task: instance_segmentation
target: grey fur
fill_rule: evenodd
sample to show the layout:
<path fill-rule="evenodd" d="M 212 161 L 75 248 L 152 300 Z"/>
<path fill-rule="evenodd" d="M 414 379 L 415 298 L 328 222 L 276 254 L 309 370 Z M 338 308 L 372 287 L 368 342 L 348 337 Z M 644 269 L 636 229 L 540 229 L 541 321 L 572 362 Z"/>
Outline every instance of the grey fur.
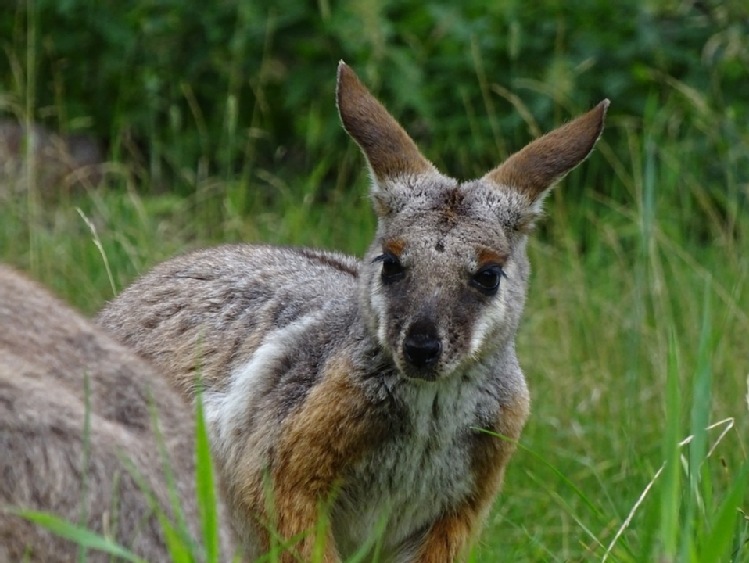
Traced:
<path fill-rule="evenodd" d="M 153 405 L 186 520 L 194 537 L 199 537 L 199 515 L 195 500 L 193 423 L 190 408 L 146 362 L 137 357 L 34 283 L 7 267 L 0 266 L 0 463 L 0 561 L 74 561 L 80 548 L 4 510 L 11 507 L 53 512 L 75 525 L 85 513 L 83 524 L 93 531 L 106 534 L 148 561 L 167 561 L 168 555 L 160 525 L 145 496 L 127 468 L 132 463 L 162 509 L 171 514 L 160 444 L 152 429 L 152 409 Z M 88 446 L 84 443 L 85 392 L 83 380 L 87 375 L 90 385 L 90 436 Z M 232 551 L 230 528 L 224 525 L 221 538 L 225 555 Z M 110 561 L 110 557 L 98 552 L 89 552 L 88 561 Z M 89 464 L 84 468 L 84 451 L 89 446 Z M 228 522 L 218 507 L 222 523 Z"/>

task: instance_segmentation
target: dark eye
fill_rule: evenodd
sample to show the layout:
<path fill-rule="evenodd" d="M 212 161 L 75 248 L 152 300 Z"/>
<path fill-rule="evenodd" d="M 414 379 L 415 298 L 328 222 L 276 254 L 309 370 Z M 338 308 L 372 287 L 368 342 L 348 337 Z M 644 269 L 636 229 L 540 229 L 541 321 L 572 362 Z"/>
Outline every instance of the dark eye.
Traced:
<path fill-rule="evenodd" d="M 505 275 L 504 272 L 500 266 L 495 264 L 487 266 L 478 271 L 473 277 L 471 281 L 472 285 L 487 295 L 494 295 L 497 291 L 499 287 L 501 278 Z"/>
<path fill-rule="evenodd" d="M 385 285 L 396 281 L 402 277 L 404 273 L 404 269 L 400 262 L 399 258 L 393 254 L 389 253 L 384 253 L 373 260 L 382 262 L 382 280 Z"/>

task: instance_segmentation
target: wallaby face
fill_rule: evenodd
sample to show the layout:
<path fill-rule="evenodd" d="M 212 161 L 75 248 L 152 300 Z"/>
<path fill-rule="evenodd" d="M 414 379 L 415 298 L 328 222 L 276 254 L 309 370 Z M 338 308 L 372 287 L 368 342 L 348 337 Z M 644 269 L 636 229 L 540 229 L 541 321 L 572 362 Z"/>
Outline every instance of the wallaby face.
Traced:
<path fill-rule="evenodd" d="M 381 346 L 391 354 L 400 371 L 407 377 L 429 380 L 445 378 L 467 367 L 488 350 L 502 347 L 515 332 L 524 303 L 528 269 L 524 238 L 540 209 L 541 200 L 551 184 L 587 156 L 601 132 L 607 102 L 562 129 L 531 144 L 500 167 L 480 179 L 462 183 L 441 174 L 420 152 L 402 128 L 366 89 L 346 65 L 339 66 L 338 105 L 344 127 L 359 144 L 368 161 L 373 180 L 372 199 L 379 220 L 377 236 L 364 261 L 362 299 L 371 326 Z"/>
<path fill-rule="evenodd" d="M 169 522 L 177 522 L 172 513 L 165 468 L 168 462 L 189 532 L 199 539 L 200 517 L 196 501 L 192 409 L 149 364 L 135 355 L 30 280 L 0 264 L 0 467 L 0 561 L 73 561 L 79 557 L 80 547 L 6 510 L 12 508 L 50 512 L 73 524 L 82 524 L 89 530 L 106 535 L 149 562 L 170 560 L 164 532 L 153 508 L 160 507 Z M 224 556 L 232 553 L 230 531 L 222 506 L 217 507 L 223 528 L 220 533 Z M 87 550 L 88 561 L 110 561 L 113 557 L 94 550 Z M 154 430 L 153 413 L 157 415 L 160 439 Z M 86 415 L 90 423 L 88 435 L 85 430 Z M 83 383 L 88 377 L 88 394 Z"/>
<path fill-rule="evenodd" d="M 421 181 L 425 192 L 423 199 L 408 203 L 396 216 L 381 218 L 376 241 L 366 256 L 362 273 L 364 306 L 380 345 L 391 354 L 400 371 L 407 377 L 430 381 L 451 376 L 457 371 L 464 370 L 489 347 L 500 347 L 514 331 L 523 305 L 527 265 L 517 247 L 517 241 L 508 236 L 497 219 L 488 212 L 481 199 L 487 193 L 478 185 L 466 191 L 454 180 L 436 175 Z"/>
<path fill-rule="evenodd" d="M 377 235 L 362 261 L 331 252 L 249 245 L 223 246 L 193 253 L 159 264 L 101 311 L 97 321 L 156 365 L 190 398 L 201 388 L 214 451 L 234 523 L 250 557 L 259 557 L 282 542 L 281 562 L 308 561 L 318 552 L 326 562 L 344 561 L 375 541 L 380 561 L 445 563 L 465 556 L 502 484 L 503 473 L 529 413 L 529 394 L 515 352 L 514 337 L 525 300 L 528 271 L 525 242 L 551 185 L 586 157 L 600 135 L 608 102 L 533 142 L 479 179 L 461 183 L 438 172 L 405 132 L 343 62 L 338 69 L 337 101 L 342 124 L 364 152 L 372 177 L 371 199 L 378 218 Z M 321 507 L 329 527 L 318 527 Z M 502 440 L 478 429 L 505 436 Z"/>
<path fill-rule="evenodd" d="M 413 190 L 424 190 L 423 195 L 405 205 L 397 214 L 380 218 L 376 240 L 365 258 L 363 275 L 366 285 L 363 291 L 364 306 L 380 344 L 391 353 L 400 370 L 408 377 L 430 380 L 453 376 L 456 371 L 463 371 L 486 352 L 503 346 L 514 335 L 524 303 L 528 271 L 524 235 L 500 216 L 510 203 L 522 204 L 521 199 L 504 194 L 482 180 L 461 184 L 454 180 L 436 174 L 414 182 Z"/>

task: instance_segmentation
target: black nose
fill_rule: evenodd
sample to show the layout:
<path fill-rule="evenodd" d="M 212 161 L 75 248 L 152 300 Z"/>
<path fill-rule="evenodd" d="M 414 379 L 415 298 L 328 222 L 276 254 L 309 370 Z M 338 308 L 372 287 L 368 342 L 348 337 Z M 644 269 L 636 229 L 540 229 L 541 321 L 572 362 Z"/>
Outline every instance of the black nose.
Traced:
<path fill-rule="evenodd" d="M 442 346 L 434 323 L 430 321 L 417 321 L 410 327 L 403 344 L 404 354 L 407 360 L 416 367 L 420 368 L 430 366 L 436 363 L 439 358 Z"/>

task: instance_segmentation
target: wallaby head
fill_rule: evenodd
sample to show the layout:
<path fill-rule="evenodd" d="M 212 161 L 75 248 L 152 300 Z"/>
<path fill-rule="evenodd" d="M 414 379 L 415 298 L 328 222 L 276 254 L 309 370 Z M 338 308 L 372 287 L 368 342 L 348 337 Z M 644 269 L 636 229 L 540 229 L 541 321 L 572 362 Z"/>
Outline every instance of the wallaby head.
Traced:
<path fill-rule="evenodd" d="M 421 153 L 412 139 L 343 61 L 338 67 L 337 102 L 343 126 L 361 149 L 367 161 L 372 177 L 371 197 L 378 220 L 377 235 L 364 260 L 361 275 L 361 301 L 371 329 L 405 375 L 412 379 L 437 380 L 451 376 L 482 356 L 510 345 L 523 308 L 529 267 L 525 247 L 526 236 L 541 211 L 541 203 L 553 184 L 587 157 L 601 133 L 609 100 L 604 100 L 587 113 L 532 142 L 481 178 L 463 183 L 441 173 Z"/>

